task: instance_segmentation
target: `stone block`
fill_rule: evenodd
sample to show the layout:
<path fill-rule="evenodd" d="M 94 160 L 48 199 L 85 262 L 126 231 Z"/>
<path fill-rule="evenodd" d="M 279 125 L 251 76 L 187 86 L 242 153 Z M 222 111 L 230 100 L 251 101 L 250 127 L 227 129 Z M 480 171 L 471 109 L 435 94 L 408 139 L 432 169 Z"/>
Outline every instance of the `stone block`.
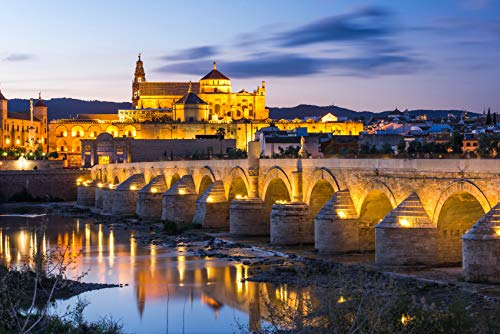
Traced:
<path fill-rule="evenodd" d="M 257 198 L 250 199 L 235 199 L 232 201 L 229 209 L 230 213 L 230 234 L 234 236 L 268 236 L 270 233 L 270 225 L 269 216 L 265 214 L 263 201 Z"/>
<path fill-rule="evenodd" d="M 307 204 L 300 202 L 291 202 L 293 203 L 279 204 L 274 204 L 272 207 L 270 221 L 270 235 L 271 243 L 275 245 L 292 245 L 314 243 L 314 225 L 309 213 L 309 209 Z"/>

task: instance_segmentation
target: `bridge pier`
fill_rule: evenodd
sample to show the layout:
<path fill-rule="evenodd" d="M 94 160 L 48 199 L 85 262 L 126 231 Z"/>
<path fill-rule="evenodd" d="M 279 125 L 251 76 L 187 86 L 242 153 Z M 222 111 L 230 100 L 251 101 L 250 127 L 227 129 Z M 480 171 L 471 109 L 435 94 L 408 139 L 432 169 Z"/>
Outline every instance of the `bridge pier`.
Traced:
<path fill-rule="evenodd" d="M 463 257 L 462 267 L 464 276 L 467 281 L 477 282 L 500 283 L 500 203 L 496 203 L 498 204 L 494 207 L 484 216 L 462 237 Z"/>
<path fill-rule="evenodd" d="M 302 202 L 293 202 L 289 203 L 277 203 L 272 206 L 270 221 L 270 235 L 271 243 L 275 245 L 294 245 L 299 244 L 314 243 L 314 228 L 312 220 L 309 213 L 309 209 L 307 204 Z"/>
<path fill-rule="evenodd" d="M 103 189 L 109 186 L 108 185 L 107 183 L 98 183 L 96 188 L 95 189 L 95 203 L 94 205 L 96 209 L 101 210 L 103 209 Z"/>
<path fill-rule="evenodd" d="M 270 227 L 269 220 L 269 216 L 266 216 L 264 210 L 264 202 L 259 198 L 243 198 L 239 199 L 235 199 L 231 202 L 230 209 L 230 234 L 234 236 L 268 236 Z"/>
<path fill-rule="evenodd" d="M 431 265 L 436 263 L 436 245 L 437 229 L 432 223 L 424 209 L 420 200 L 416 193 L 413 193 L 393 210 L 379 223 L 375 227 L 376 244 L 375 260 L 377 264 L 384 265 L 413 265 L 420 264 Z"/>
<path fill-rule="evenodd" d="M 141 172 L 140 174 L 135 174 L 130 177 L 126 180 L 117 186 L 114 195 L 112 210 L 112 214 L 123 215 L 130 215 L 136 213 L 137 198 L 137 194 L 140 189 L 146 185 L 145 182 L 144 176 Z"/>
<path fill-rule="evenodd" d="M 161 219 L 162 211 L 163 193 L 167 190 L 167 186 L 163 175 L 158 175 L 152 179 L 149 183 L 138 192 L 136 211 L 137 215 L 142 219 L 148 221 L 152 221 Z"/>
<path fill-rule="evenodd" d="M 96 187 L 99 182 L 98 180 L 90 181 L 92 180 L 89 180 L 82 182 L 82 184 L 78 186 L 77 193 L 77 206 L 86 208 L 90 207 L 94 207 L 95 203 L 95 191 Z"/>
<path fill-rule="evenodd" d="M 343 190 L 335 193 L 319 212 L 314 220 L 315 236 L 315 247 L 319 252 L 326 253 L 339 253 L 359 250 L 359 225 L 357 221 L 357 214 L 352 201 L 350 194 L 348 190 Z"/>
<path fill-rule="evenodd" d="M 102 191 L 102 213 L 107 214 L 111 214 L 113 205 L 115 191 L 114 186 L 115 185 L 109 184 L 107 188 L 103 188 Z"/>
<path fill-rule="evenodd" d="M 195 212 L 197 196 L 193 179 L 191 175 L 184 175 L 180 180 L 170 187 L 170 189 L 163 194 L 162 211 L 161 220 L 174 222 L 177 224 L 190 224 L 192 223 Z"/>
<path fill-rule="evenodd" d="M 225 190 L 222 181 L 218 180 L 212 183 L 201 196 L 197 199 L 195 213 L 193 219 L 193 224 L 201 224 L 203 228 L 227 228 L 229 219 L 229 204 L 225 195 Z"/>

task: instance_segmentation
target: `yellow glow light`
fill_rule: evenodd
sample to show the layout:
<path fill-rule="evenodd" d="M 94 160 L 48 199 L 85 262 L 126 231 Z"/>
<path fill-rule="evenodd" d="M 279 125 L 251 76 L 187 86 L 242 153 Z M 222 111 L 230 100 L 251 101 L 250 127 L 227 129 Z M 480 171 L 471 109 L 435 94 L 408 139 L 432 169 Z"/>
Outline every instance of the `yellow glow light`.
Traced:
<path fill-rule="evenodd" d="M 337 213 L 338 217 L 342 219 L 345 219 L 346 217 L 346 213 L 342 210 L 338 210 Z"/>
<path fill-rule="evenodd" d="M 20 144 L 20 140 L 18 139 L 16 139 L 16 145 L 19 145 Z"/>
<path fill-rule="evenodd" d="M 132 191 L 133 191 L 137 190 L 137 186 L 136 185 L 132 185 L 128 188 Z"/>
<path fill-rule="evenodd" d="M 207 202 L 210 203 L 214 202 L 214 201 L 213 197 L 209 196 L 208 198 L 207 196 Z"/>
<path fill-rule="evenodd" d="M 278 204 L 286 204 L 289 202 L 286 200 L 276 200 L 275 203 Z"/>
<path fill-rule="evenodd" d="M 114 187 L 114 185 L 112 184 L 110 184 L 108 185 L 109 189 L 113 189 Z"/>
<path fill-rule="evenodd" d="M 235 196 L 235 199 L 242 199 L 243 197 L 243 196 L 239 194 Z"/>
<path fill-rule="evenodd" d="M 100 182 L 97 184 L 98 189 L 99 188 L 103 188 L 104 186 L 104 184 Z"/>
<path fill-rule="evenodd" d="M 343 303 L 347 300 L 342 296 L 340 296 L 337 302 L 338 303 Z"/>
<path fill-rule="evenodd" d="M 405 326 L 411 321 L 413 320 L 413 316 L 412 318 L 411 316 L 402 314 L 401 319 L 401 323 Z"/>
<path fill-rule="evenodd" d="M 182 188 L 178 190 L 179 195 L 185 195 L 187 193 L 185 189 Z"/>
<path fill-rule="evenodd" d="M 399 218 L 399 224 L 404 227 L 408 227 L 410 226 L 410 222 L 406 219 L 405 218 L 401 218 L 400 220 Z"/>
<path fill-rule="evenodd" d="M 158 191 L 159 190 L 155 187 L 153 187 L 150 189 L 151 193 L 157 193 Z"/>
<path fill-rule="evenodd" d="M 6 140 L 5 141 L 8 146 L 10 143 L 10 138 L 6 138 Z"/>
<path fill-rule="evenodd" d="M 496 228 L 495 232 L 497 236 L 500 236 L 500 227 L 496 227 Z"/>

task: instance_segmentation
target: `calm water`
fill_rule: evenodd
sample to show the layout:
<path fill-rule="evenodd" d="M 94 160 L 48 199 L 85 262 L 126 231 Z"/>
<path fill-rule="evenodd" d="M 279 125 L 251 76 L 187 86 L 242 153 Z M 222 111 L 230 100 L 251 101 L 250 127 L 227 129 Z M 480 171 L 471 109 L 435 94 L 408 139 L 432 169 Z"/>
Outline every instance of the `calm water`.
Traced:
<path fill-rule="evenodd" d="M 45 250 L 53 249 L 59 245 L 69 245 L 73 254 L 82 253 L 76 259 L 76 268 L 70 272 L 69 277 L 89 271 L 83 280 L 88 282 L 129 284 L 122 288 L 112 288 L 88 292 L 80 295 L 90 302 L 85 312 L 86 319 L 92 320 L 111 315 L 113 319 L 120 320 L 128 333 L 228 333 L 239 332 L 238 324 L 248 328 L 256 328 L 267 315 L 265 303 L 292 298 L 295 293 L 284 286 L 275 287 L 269 284 L 261 284 L 241 281 L 247 274 L 248 268 L 240 264 L 235 264 L 219 260 L 198 258 L 187 255 L 184 247 L 163 249 L 155 246 L 137 247 L 133 231 L 113 231 L 94 223 L 93 219 L 80 219 L 65 217 L 40 215 L 40 208 L 22 208 L 0 207 L 0 255 L 13 265 L 20 264 L 36 243 L 33 228 L 43 222 L 47 226 L 43 235 L 42 246 Z M 64 310 L 66 306 L 75 304 L 76 298 L 57 302 L 57 310 Z"/>

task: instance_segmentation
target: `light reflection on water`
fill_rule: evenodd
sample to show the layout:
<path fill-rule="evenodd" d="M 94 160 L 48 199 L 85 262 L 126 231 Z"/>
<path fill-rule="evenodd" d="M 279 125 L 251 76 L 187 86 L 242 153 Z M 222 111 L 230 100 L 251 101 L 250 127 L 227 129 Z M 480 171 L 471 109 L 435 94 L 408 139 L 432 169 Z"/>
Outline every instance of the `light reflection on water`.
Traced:
<path fill-rule="evenodd" d="M 41 246 L 45 251 L 58 246 L 68 245 L 70 254 L 76 257 L 75 267 L 68 274 L 69 278 L 76 277 L 88 271 L 83 280 L 87 282 L 129 284 L 125 287 L 93 291 L 82 294 L 90 303 L 85 314 L 88 320 L 96 320 L 109 314 L 123 323 L 127 332 L 142 333 L 229 333 L 238 331 L 238 324 L 251 329 L 257 329 L 261 320 L 268 317 L 266 304 L 290 299 L 297 296 L 296 292 L 289 290 L 286 285 L 275 287 L 269 284 L 261 284 L 243 281 L 248 275 L 248 267 L 241 264 L 230 264 L 224 261 L 188 256 L 185 246 L 167 250 L 157 246 L 139 247 L 134 236 L 134 231 L 110 230 L 92 220 L 53 216 L 36 217 L 0 216 L 0 254 L 9 264 L 18 265 L 34 250 L 37 243 L 34 227 L 45 221 L 46 228 L 42 236 Z M 58 302 L 57 309 L 63 312 L 68 305 L 74 305 L 76 298 Z"/>

